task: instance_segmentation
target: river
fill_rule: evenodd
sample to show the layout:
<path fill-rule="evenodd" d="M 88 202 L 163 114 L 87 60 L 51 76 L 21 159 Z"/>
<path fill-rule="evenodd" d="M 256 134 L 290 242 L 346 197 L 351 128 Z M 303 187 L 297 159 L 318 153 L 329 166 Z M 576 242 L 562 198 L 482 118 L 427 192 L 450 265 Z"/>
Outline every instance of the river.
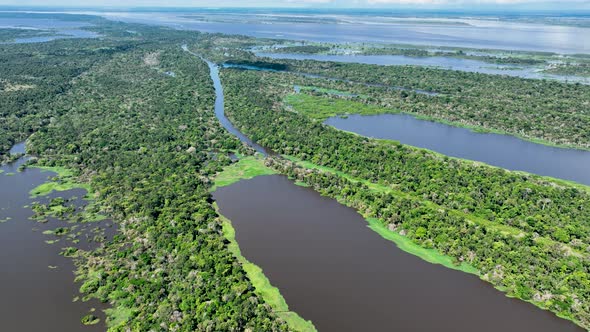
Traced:
<path fill-rule="evenodd" d="M 383 114 L 370 116 L 354 115 L 349 115 L 345 118 L 336 116 L 328 119 L 325 123 L 338 129 L 352 132 L 369 137 L 399 141 L 404 144 L 432 150 L 449 156 L 482 162 L 510 170 L 520 171 L 567 180 L 573 181 L 583 184 L 590 185 L 590 151 L 549 146 L 525 140 L 514 136 L 489 133 L 479 133 L 463 128 L 426 120 L 417 119 L 407 114 Z M 228 64 L 227 67 L 247 70 L 266 71 L 279 73 L 288 71 L 245 65 Z M 362 84 L 364 83 L 338 79 L 314 74 L 287 72 L 310 78 L 345 81 L 349 83 Z M 405 88 L 371 84 L 364 84 L 369 86 L 375 86 L 399 90 L 410 90 Z M 434 96 L 438 93 L 421 90 L 412 90 L 418 93 Z M 296 84 L 295 91 L 300 89 Z"/>
<path fill-rule="evenodd" d="M 242 142 L 250 146 L 263 155 L 267 155 L 268 150 L 254 142 L 236 128 L 226 116 L 224 112 L 224 96 L 223 87 L 219 75 L 219 68 L 216 64 L 189 50 L 188 45 L 182 45 L 182 49 L 190 54 L 199 58 L 207 63 L 210 71 L 210 76 L 213 82 L 216 98 L 214 107 L 215 115 L 222 126 L 229 132 L 238 138 Z"/>
<path fill-rule="evenodd" d="M 525 302 L 509 298 L 476 276 L 428 263 L 397 248 L 395 244 L 382 238 L 368 227 L 364 219 L 353 209 L 343 206 L 333 199 L 321 196 L 311 189 L 297 186 L 286 177 L 276 175 L 259 177 L 220 188 L 213 194 L 222 214 L 231 220 L 243 255 L 261 268 L 274 286 L 278 287 L 290 308 L 305 319 L 311 320 L 319 331 L 425 331 L 484 332 L 509 331 L 562 332 L 582 330 L 571 323 Z"/>
<path fill-rule="evenodd" d="M 71 246 L 86 249 L 97 244 L 90 240 L 96 235 L 111 237 L 115 231 L 111 221 L 103 221 L 99 223 L 75 224 L 49 217 L 45 224 L 29 219 L 33 214 L 30 206 L 36 201 L 46 205 L 52 198 L 60 197 L 73 200 L 69 203 L 79 208 L 88 204 L 82 198 L 85 194 L 85 190 L 77 189 L 33 199 L 29 197 L 29 192 L 55 174 L 32 168 L 19 172 L 18 167 L 26 161 L 24 157 L 17 161 L 0 167 L 0 271 L 0 309 L 2 319 L 0 326 L 2 331 L 58 331 L 62 332 L 95 331 L 102 331 L 106 329 L 103 311 L 108 306 L 94 300 L 89 302 L 73 301 L 75 297 L 82 297 L 78 290 L 81 285 L 74 283 L 74 265 L 72 260 L 59 255 L 63 248 Z M 72 230 L 70 234 L 80 232 L 77 238 L 81 242 L 75 245 L 69 237 L 43 234 L 59 227 L 68 227 Z M 101 322 L 97 325 L 85 327 L 80 319 L 90 312 L 93 308 L 97 310 L 93 314 L 101 318 Z M 12 153 L 24 153 L 24 142 L 13 147 Z"/>
<path fill-rule="evenodd" d="M 525 302 L 509 298 L 478 277 L 429 263 L 402 251 L 393 243 L 384 239 L 368 228 L 365 220 L 353 209 L 343 206 L 333 199 L 321 196 L 311 189 L 297 186 L 286 176 L 260 176 L 218 189 L 212 194 L 222 214 L 231 220 L 242 253 L 248 260 L 261 267 L 273 286 L 277 286 L 291 309 L 307 320 L 311 320 L 319 331 L 381 331 L 394 329 L 404 331 L 526 331 L 583 331 L 574 324 Z M 216 66 L 208 62 L 216 89 L 216 113 L 228 131 L 237 130 L 224 115 L 222 87 Z"/>
<path fill-rule="evenodd" d="M 384 114 L 367 116 L 357 115 L 350 115 L 346 118 L 338 117 L 332 117 L 324 122 L 336 128 L 356 133 L 363 136 L 400 141 L 401 143 L 428 149 L 450 156 L 483 162 L 499 167 L 568 180 L 590 185 L 590 151 L 553 147 L 527 141 L 513 136 L 488 133 L 478 133 L 467 129 L 430 121 L 417 119 L 407 114 Z"/>

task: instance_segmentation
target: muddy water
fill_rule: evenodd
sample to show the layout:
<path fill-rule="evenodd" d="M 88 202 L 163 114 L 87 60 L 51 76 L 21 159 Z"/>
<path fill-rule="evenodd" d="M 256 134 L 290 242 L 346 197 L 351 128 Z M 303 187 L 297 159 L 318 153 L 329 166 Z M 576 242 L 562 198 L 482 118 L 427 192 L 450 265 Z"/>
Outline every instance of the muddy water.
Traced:
<path fill-rule="evenodd" d="M 354 210 L 341 205 L 334 200 L 322 196 L 310 189 L 299 187 L 283 176 L 263 176 L 218 189 L 213 195 L 223 214 L 230 219 L 236 230 L 236 238 L 245 257 L 262 268 L 273 285 L 278 287 L 292 310 L 312 321 L 319 331 L 451 331 L 456 332 L 537 331 L 583 331 L 573 324 L 525 302 L 508 298 L 475 276 L 427 263 L 398 249 L 393 243 L 385 240 L 366 226 L 366 222 Z"/>
<path fill-rule="evenodd" d="M 87 331 L 102 331 L 106 329 L 102 312 L 107 306 L 96 301 L 84 302 L 73 302 L 74 297 L 80 296 L 78 290 L 80 285 L 74 283 L 74 266 L 72 260 L 58 255 L 64 247 L 88 248 L 97 245 L 92 239 L 96 235 L 103 234 L 110 238 L 115 230 L 110 221 L 86 224 L 75 224 L 51 218 L 44 224 L 30 219 L 33 213 L 30 207 L 33 202 L 48 203 L 52 198 L 61 197 L 72 200 L 69 204 L 73 204 L 79 208 L 88 203 L 81 198 L 85 195 L 84 190 L 78 189 L 60 193 L 55 193 L 43 198 L 29 198 L 29 191 L 56 174 L 33 169 L 27 169 L 18 173 L 18 166 L 23 163 L 22 159 L 12 164 L 1 167 L 4 172 L 0 174 L 0 272 L 0 331 L 58 331 L 62 332 Z M 48 235 L 42 233 L 59 227 L 75 227 L 74 233 L 81 232 L 79 237 L 80 243 L 75 244 L 65 236 Z M 93 314 L 101 318 L 101 324 L 86 327 L 81 322 L 81 318 L 90 312 L 93 307 L 97 310 Z M 12 151 L 21 153 L 24 149 L 24 145 L 18 145 Z M 53 244 L 45 242 L 59 240 Z"/>

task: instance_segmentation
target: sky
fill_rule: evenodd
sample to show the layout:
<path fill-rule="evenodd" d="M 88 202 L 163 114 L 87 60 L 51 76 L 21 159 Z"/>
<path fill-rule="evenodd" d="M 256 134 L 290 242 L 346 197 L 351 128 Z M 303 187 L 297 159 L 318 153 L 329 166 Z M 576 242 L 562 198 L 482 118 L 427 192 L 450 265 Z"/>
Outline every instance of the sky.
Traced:
<path fill-rule="evenodd" d="M 528 10 L 552 10 L 581 9 L 590 10 L 590 0 L 244 0 L 157 0 L 83 0 L 0 0 L 0 6 L 53 6 L 76 7 L 188 7 L 236 7 L 300 7 L 323 8 L 407 8 L 430 9 L 486 9 L 507 10 L 511 9 Z"/>

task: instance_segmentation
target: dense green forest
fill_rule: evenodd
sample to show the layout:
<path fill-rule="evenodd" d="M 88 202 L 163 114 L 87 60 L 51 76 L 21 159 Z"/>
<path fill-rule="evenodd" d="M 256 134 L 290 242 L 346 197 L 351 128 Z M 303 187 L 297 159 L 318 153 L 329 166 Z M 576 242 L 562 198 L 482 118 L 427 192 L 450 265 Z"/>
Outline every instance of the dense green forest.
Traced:
<path fill-rule="evenodd" d="M 590 240 L 590 195 L 584 190 L 547 181 L 536 176 L 514 173 L 501 169 L 453 159 L 426 151 L 390 142 L 378 141 L 339 131 L 288 109 L 282 102 L 281 88 L 276 86 L 275 76 L 282 74 L 226 69 L 222 74 L 226 95 L 226 111 L 231 120 L 254 140 L 280 154 L 288 155 L 335 171 L 331 174 L 324 172 L 305 173 L 287 165 L 278 168 L 291 175 L 301 173 L 300 178 L 322 193 L 338 198 L 369 216 L 379 218 L 383 224 L 428 248 L 435 248 L 462 261 L 467 261 L 481 271 L 482 277 L 514 296 L 537 303 L 586 327 L 590 327 L 590 289 L 588 247 Z M 384 190 L 369 190 L 363 181 L 380 185 Z M 349 175 L 357 182 L 338 176 L 338 172 Z"/>
<path fill-rule="evenodd" d="M 590 77 L 590 62 L 586 61 L 584 62 L 570 62 L 553 65 L 553 66 L 545 71 L 545 72 L 553 74 L 568 76 L 572 75 L 573 76 L 581 76 Z"/>
<path fill-rule="evenodd" d="M 118 41 L 107 41 L 99 43 L 88 40 L 60 40 L 49 43 L 6 45 L 0 45 L 0 71 L 3 75 L 0 79 L 0 128 L 3 132 L 0 136 L 0 158 L 5 155 L 12 144 L 28 137 L 31 133 L 48 124 L 65 111 L 54 109 L 50 106 L 56 97 L 64 93 L 70 89 L 74 79 L 94 66 L 98 66 L 111 58 L 114 53 L 129 46 Z"/>
<path fill-rule="evenodd" d="M 267 160 L 267 165 L 343 202 L 423 247 L 435 249 L 477 269 L 481 277 L 511 295 L 537 304 L 590 329 L 590 224 L 590 194 L 585 189 L 447 157 L 392 142 L 377 141 L 333 129 L 320 123 L 337 105 L 343 114 L 361 110 L 372 113 L 401 111 L 558 144 L 590 148 L 589 107 L 590 87 L 406 66 L 394 67 L 303 61 L 255 59 L 247 49 L 260 45 L 273 45 L 278 41 L 184 31 L 107 21 L 96 17 L 42 14 L 38 17 L 84 21 L 102 37 L 94 39 L 68 39 L 36 44 L 0 45 L 0 159 L 5 160 L 11 145 L 28 137 L 27 149 L 35 165 L 65 167 L 90 188 L 98 210 L 117 221 L 119 232 L 113 240 L 92 251 L 76 250 L 77 279 L 85 296 L 110 303 L 107 323 L 111 331 L 286 331 L 289 327 L 258 294 L 223 232 L 223 222 L 215 210 L 210 193 L 216 175 L 231 163 L 230 153 L 253 154 L 221 126 L 214 113 L 215 95 L 206 62 L 180 49 L 183 44 L 211 59 L 258 65 L 292 73 L 222 70 L 227 113 L 234 124 L 255 141 L 278 152 Z M 336 78 L 331 80 L 300 75 L 310 73 Z M 302 92 L 295 98 L 291 95 L 296 84 Z M 416 90 L 434 91 L 439 95 L 424 94 Z"/>
<path fill-rule="evenodd" d="M 545 143 L 586 149 L 590 148 L 590 104 L 590 86 L 579 84 L 567 84 L 554 81 L 525 79 L 514 77 L 482 74 L 411 66 L 383 66 L 360 64 L 311 61 L 279 60 L 252 58 L 248 60 L 230 61 L 240 64 L 251 64 L 259 67 L 279 69 L 299 74 L 299 78 L 287 75 L 274 75 L 275 84 L 312 86 L 343 91 L 361 96 L 352 99 L 382 107 L 383 112 L 404 112 L 477 129 L 505 133 Z M 302 73 L 318 75 L 331 80 L 306 78 Z M 423 91 L 437 93 L 437 95 L 423 93 Z"/>
<path fill-rule="evenodd" d="M 203 38 L 197 33 L 119 24 L 107 24 L 93 27 L 109 37 L 99 40 L 65 40 L 36 44 L 6 46 L 1 52 L 3 77 L 7 79 L 2 94 L 3 125 L 0 129 L 3 153 L 14 142 L 29 136 L 27 152 L 38 157 L 36 165 L 69 167 L 80 180 L 91 183 L 92 193 L 104 212 L 118 221 L 120 232 L 113 241 L 93 251 L 78 251 L 76 259 L 81 290 L 85 295 L 110 303 L 107 323 L 111 331 L 144 331 L 161 329 L 180 331 L 220 331 L 224 330 L 279 331 L 288 329 L 256 293 L 241 264 L 228 248 L 229 243 L 222 233 L 222 224 L 213 206 L 209 192 L 213 176 L 230 162 L 228 153 L 239 150 L 246 152 L 239 141 L 221 127 L 213 113 L 214 93 L 207 64 L 179 48 L 182 43 Z M 136 30 L 131 38 L 125 31 Z"/>

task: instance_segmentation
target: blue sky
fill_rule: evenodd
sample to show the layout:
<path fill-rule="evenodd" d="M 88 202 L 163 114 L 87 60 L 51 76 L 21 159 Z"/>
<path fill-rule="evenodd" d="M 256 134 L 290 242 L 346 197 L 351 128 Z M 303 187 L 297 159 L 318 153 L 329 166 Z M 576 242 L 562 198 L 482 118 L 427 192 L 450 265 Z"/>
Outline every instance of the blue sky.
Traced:
<path fill-rule="evenodd" d="M 528 9 L 532 10 L 545 9 L 563 10 L 568 9 L 590 9 L 590 0 L 479 0 L 248 0 L 244 1 L 232 0 L 131 0 L 86 0 L 82 1 L 62 0 L 0 0 L 0 5 L 17 6 L 56 6 L 79 7 L 102 6 L 125 7 L 245 7 L 291 7 L 346 8 L 396 8 L 400 7 L 409 8 L 422 8 L 427 9 L 431 8 L 446 9 L 495 9 L 499 10 L 506 9 Z"/>

